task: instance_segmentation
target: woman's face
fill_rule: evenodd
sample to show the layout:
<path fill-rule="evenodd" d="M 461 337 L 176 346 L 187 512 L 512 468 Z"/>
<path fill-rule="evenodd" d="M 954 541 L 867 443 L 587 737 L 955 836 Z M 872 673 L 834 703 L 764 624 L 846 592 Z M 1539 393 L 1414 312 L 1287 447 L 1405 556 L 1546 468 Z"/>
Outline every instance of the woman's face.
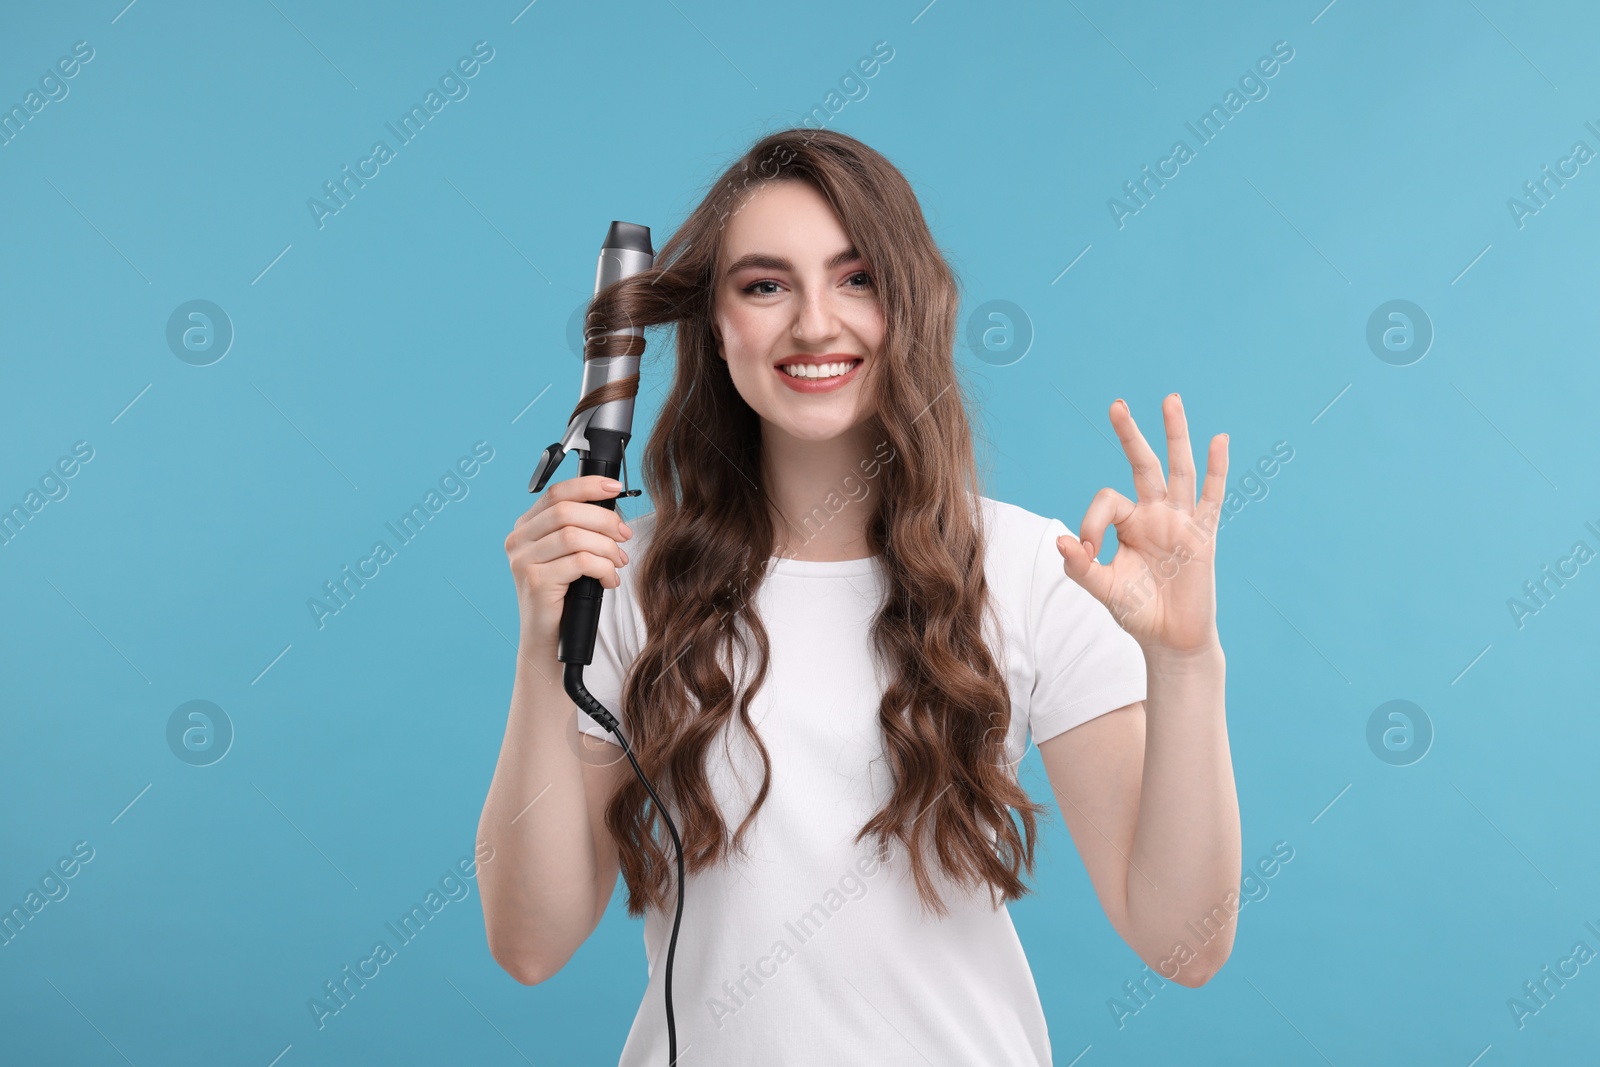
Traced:
<path fill-rule="evenodd" d="M 858 255 L 828 201 L 807 181 L 772 181 L 759 188 L 732 217 L 725 231 L 724 274 L 717 282 L 713 318 L 735 389 L 768 425 L 801 440 L 828 440 L 854 429 L 868 418 L 863 377 L 875 368 L 884 332 L 883 312 L 869 264 Z M 792 365 L 815 377 L 794 378 L 784 367 Z"/>

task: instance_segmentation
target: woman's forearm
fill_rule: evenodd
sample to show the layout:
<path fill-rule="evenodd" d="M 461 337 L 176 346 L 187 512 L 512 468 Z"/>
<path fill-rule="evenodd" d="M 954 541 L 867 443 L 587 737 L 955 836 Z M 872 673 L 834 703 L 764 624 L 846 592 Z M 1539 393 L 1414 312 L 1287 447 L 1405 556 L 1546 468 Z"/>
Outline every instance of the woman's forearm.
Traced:
<path fill-rule="evenodd" d="M 560 684 L 562 666 L 553 649 L 533 649 L 520 647 L 507 725 L 493 779 L 480 818 L 478 840 L 493 846 L 495 861 L 480 868 L 479 884 L 489 946 L 495 959 L 514 977 L 526 984 L 543 980 L 558 970 L 592 931 L 596 923 L 597 865 L 581 762 L 568 743 L 566 732 L 575 729 L 575 706 Z"/>
<path fill-rule="evenodd" d="M 1233 943 L 1241 860 L 1240 818 L 1226 727 L 1225 702 L 1225 658 L 1219 643 L 1199 653 L 1181 655 L 1146 648 L 1147 680 L 1145 750 L 1138 821 L 1132 846 L 1127 905 L 1132 948 L 1165 977 L 1190 986 L 1202 984 L 1225 962 Z"/>

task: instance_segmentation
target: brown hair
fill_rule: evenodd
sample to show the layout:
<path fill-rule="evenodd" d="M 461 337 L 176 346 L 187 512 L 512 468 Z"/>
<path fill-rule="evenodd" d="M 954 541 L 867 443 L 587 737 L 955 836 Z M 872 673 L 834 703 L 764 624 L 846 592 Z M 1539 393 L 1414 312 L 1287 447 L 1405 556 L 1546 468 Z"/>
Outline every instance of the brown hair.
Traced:
<path fill-rule="evenodd" d="M 657 510 L 647 553 L 638 561 L 637 593 L 646 622 L 647 642 L 628 672 L 622 698 L 629 741 L 644 772 L 678 813 L 686 871 L 705 869 L 738 848 L 770 789 L 771 762 L 749 716 L 750 704 L 766 675 L 770 644 L 753 602 L 777 540 L 762 479 L 760 420 L 735 389 L 713 335 L 713 302 L 723 260 L 722 227 L 747 197 L 767 181 L 807 181 L 825 197 L 870 268 L 886 322 L 877 371 L 867 378 L 872 431 L 902 459 L 883 468 L 880 501 L 865 531 L 870 550 L 881 559 L 887 592 L 870 628 L 872 644 L 890 679 L 878 708 L 885 758 L 894 780 L 893 796 L 856 834 L 904 844 L 924 907 L 947 912 L 928 870 L 930 848 L 945 872 L 962 888 L 985 884 L 1008 902 L 1030 892 L 1018 873 L 1033 870 L 1036 816 L 1045 812 L 1019 785 L 1004 752 L 1011 706 L 1004 671 L 983 639 L 983 617 L 990 607 L 984 570 L 984 535 L 971 433 L 953 357 L 959 298 L 956 277 L 938 249 L 908 180 L 880 153 L 836 130 L 788 129 L 765 136 L 726 171 L 657 255 L 657 266 L 607 287 L 590 304 L 588 358 L 608 354 L 602 336 L 608 329 L 675 323 L 677 360 L 671 389 L 646 446 L 643 478 Z M 675 861 L 664 825 L 641 782 L 629 776 L 608 806 L 605 823 L 618 842 L 630 916 L 667 904 Z M 764 764 L 760 791 L 730 841 L 703 762 L 712 743 L 736 715 Z M 749 686 L 739 695 L 727 669 L 735 644 L 747 654 L 751 638 L 761 652 Z"/>

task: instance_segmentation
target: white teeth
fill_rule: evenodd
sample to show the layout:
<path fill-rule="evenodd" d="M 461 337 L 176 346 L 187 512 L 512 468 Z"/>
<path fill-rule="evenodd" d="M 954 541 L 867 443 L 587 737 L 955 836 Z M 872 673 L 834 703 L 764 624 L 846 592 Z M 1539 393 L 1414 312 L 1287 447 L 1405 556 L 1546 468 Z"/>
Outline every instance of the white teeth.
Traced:
<path fill-rule="evenodd" d="M 810 379 L 817 379 L 841 376 L 851 370 L 859 361 L 851 361 L 819 365 L 811 365 L 797 364 L 783 365 L 780 369 L 794 377 Z"/>

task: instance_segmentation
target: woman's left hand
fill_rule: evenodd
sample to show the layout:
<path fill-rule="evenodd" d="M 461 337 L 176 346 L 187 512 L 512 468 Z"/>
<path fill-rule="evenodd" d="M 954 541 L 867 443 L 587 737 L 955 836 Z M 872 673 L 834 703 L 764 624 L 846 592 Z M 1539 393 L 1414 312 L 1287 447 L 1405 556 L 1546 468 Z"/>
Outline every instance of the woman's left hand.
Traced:
<path fill-rule="evenodd" d="M 1065 535 L 1057 541 L 1066 574 L 1108 607 L 1119 624 L 1146 649 L 1182 654 L 1203 652 L 1220 645 L 1216 625 L 1214 565 L 1215 545 L 1227 470 L 1227 434 L 1219 434 L 1211 439 L 1205 482 L 1197 507 L 1194 466 L 1182 402 L 1175 392 L 1163 402 L 1169 468 L 1164 480 L 1159 460 L 1138 429 L 1124 400 L 1113 402 L 1109 415 L 1132 468 L 1138 503 L 1107 487 L 1100 490 L 1089 505 L 1080 527 L 1081 541 Z M 1094 559 L 1108 524 L 1116 529 L 1118 544 L 1114 556 L 1105 564 Z"/>

